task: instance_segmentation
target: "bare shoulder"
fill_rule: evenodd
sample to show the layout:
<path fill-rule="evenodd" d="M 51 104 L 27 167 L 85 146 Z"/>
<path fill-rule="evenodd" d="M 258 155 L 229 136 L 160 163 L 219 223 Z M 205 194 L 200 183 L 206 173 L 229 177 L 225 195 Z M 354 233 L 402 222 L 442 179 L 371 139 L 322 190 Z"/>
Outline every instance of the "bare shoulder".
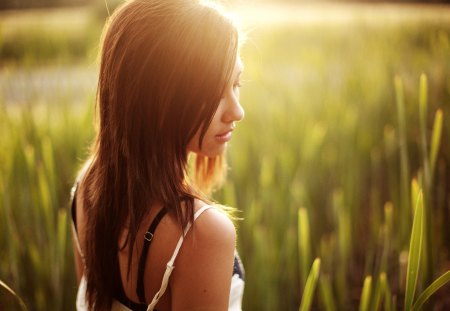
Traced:
<path fill-rule="evenodd" d="M 213 206 L 204 210 L 196 220 L 186 236 L 175 263 L 176 268 L 171 279 L 172 303 L 173 310 L 227 310 L 233 268 L 234 252 L 236 244 L 236 229 L 231 219 L 217 207 Z M 206 205 L 204 202 L 196 202 L 195 211 Z"/>
<path fill-rule="evenodd" d="M 199 266 L 205 265 L 204 261 L 214 261 L 216 258 L 218 262 L 225 258 L 233 258 L 236 241 L 236 230 L 234 224 L 227 214 L 214 205 L 210 205 L 210 207 L 204 210 L 196 219 L 186 235 L 179 255 L 178 255 L 176 264 L 181 271 L 180 266 L 187 266 L 191 271 L 194 265 L 199 264 Z M 208 204 L 196 199 L 194 211 L 197 211 Z"/>
<path fill-rule="evenodd" d="M 210 207 L 203 211 L 194 222 L 194 224 L 190 230 L 193 242 L 196 243 L 207 244 L 199 246 L 212 246 L 211 244 L 219 243 L 223 245 L 223 243 L 235 243 L 236 237 L 236 230 L 234 224 L 227 214 L 214 205 L 209 205 Z M 208 205 L 201 201 L 196 201 L 196 210 Z M 189 241 L 188 234 L 185 239 Z"/>

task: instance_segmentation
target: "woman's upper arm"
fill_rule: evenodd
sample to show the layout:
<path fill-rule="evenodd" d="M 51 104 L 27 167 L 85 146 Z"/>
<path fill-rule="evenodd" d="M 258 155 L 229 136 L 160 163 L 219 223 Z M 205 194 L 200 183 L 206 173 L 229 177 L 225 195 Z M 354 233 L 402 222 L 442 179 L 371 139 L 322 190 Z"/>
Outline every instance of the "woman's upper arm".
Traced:
<path fill-rule="evenodd" d="M 236 233 L 234 225 L 227 216 L 219 211 L 209 208 L 195 222 L 194 226 L 190 229 L 175 262 L 175 268 L 170 281 L 172 301 L 172 310 L 223 311 L 228 309 L 236 239 Z"/>

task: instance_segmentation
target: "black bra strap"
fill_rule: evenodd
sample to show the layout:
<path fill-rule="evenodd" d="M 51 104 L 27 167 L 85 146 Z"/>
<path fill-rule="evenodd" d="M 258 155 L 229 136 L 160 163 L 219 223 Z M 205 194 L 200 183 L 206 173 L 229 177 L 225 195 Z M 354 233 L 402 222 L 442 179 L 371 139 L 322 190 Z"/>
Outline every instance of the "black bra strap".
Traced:
<path fill-rule="evenodd" d="M 75 231 L 77 231 L 76 214 L 76 194 L 78 189 L 79 181 L 77 180 L 75 184 L 72 186 L 71 193 L 71 213 L 73 224 L 74 222 Z"/>
<path fill-rule="evenodd" d="M 166 208 L 163 207 L 158 213 L 155 217 L 144 236 L 144 242 L 139 262 L 138 271 L 138 275 L 136 291 L 138 297 L 141 303 L 145 303 L 144 277 L 145 266 L 148 250 L 152 241 L 156 228 L 160 221 L 167 212 Z"/>

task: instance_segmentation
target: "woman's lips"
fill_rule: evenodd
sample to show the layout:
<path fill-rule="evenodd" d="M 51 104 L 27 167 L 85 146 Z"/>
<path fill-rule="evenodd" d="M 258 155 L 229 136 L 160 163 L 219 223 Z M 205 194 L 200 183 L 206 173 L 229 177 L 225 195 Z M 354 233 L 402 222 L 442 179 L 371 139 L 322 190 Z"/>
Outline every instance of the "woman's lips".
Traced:
<path fill-rule="evenodd" d="M 217 140 L 222 143 L 226 142 L 230 140 L 232 136 L 232 130 L 228 130 L 228 131 L 221 134 L 219 134 L 215 136 L 216 140 Z"/>

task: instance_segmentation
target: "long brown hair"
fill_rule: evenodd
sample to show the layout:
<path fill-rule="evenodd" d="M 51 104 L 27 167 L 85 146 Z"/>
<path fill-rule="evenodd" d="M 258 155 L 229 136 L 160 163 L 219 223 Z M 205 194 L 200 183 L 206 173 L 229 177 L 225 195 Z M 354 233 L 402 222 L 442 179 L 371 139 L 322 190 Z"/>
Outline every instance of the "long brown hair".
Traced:
<path fill-rule="evenodd" d="M 103 32 L 100 56 L 100 68 L 97 93 L 98 128 L 89 163 L 83 182 L 84 195 L 83 202 L 87 220 L 86 230 L 85 275 L 87 282 L 86 296 L 90 310 L 110 309 L 113 295 L 121 284 L 118 261 L 119 235 L 125 226 L 129 229 L 127 239 L 129 244 L 128 269 L 129 274 L 133 247 L 141 221 L 148 212 L 150 204 L 155 200 L 163 202 L 168 211 L 176 217 L 182 229 L 193 219 L 195 197 L 210 203 L 207 195 L 215 183 L 222 180 L 226 167 L 224 155 L 209 158 L 196 155 L 191 179 L 187 178 L 188 165 L 187 144 L 200 129 L 200 146 L 231 76 L 238 52 L 238 31 L 232 20 L 216 6 L 195 0 L 131 0 L 121 5 L 108 20 Z"/>

